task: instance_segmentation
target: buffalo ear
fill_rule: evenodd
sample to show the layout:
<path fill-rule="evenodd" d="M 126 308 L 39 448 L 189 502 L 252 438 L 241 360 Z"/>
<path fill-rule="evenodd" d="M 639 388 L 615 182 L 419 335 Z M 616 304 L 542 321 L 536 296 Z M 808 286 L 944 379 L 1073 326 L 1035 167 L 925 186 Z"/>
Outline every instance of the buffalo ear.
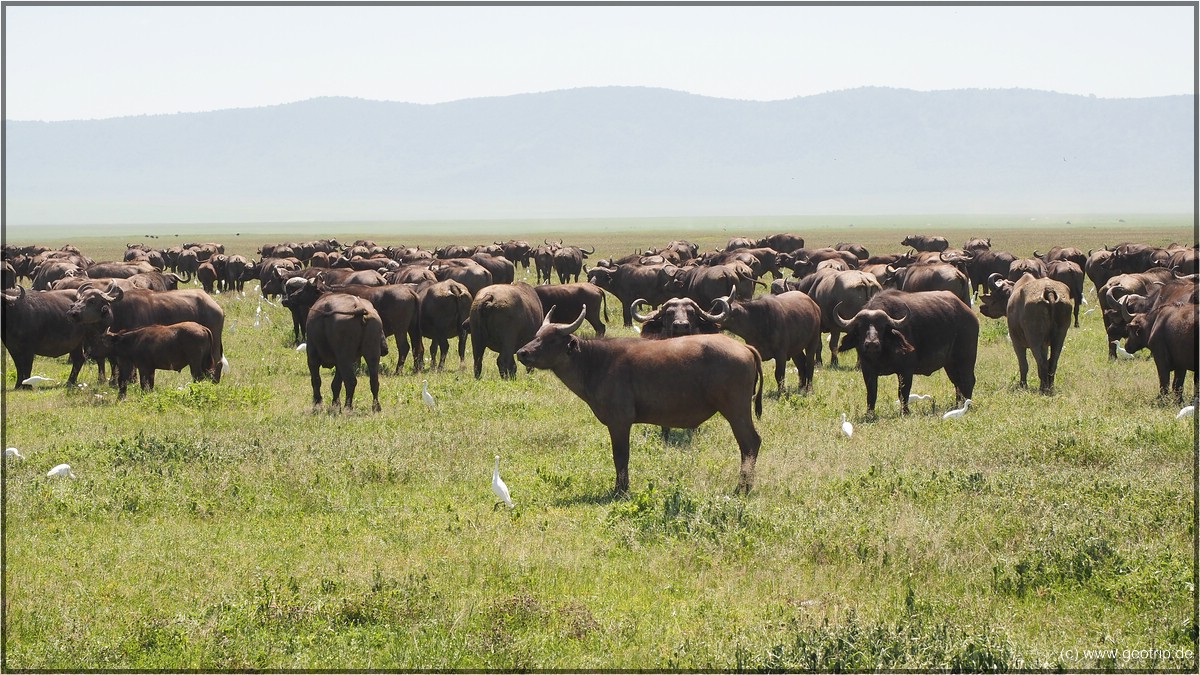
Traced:
<path fill-rule="evenodd" d="M 907 354 L 915 351 L 915 347 L 908 342 L 903 333 L 893 328 L 890 333 L 897 339 L 898 343 L 896 347 L 896 352 L 899 354 Z"/>
<path fill-rule="evenodd" d="M 581 350 L 580 341 L 574 336 L 570 336 L 567 341 L 566 350 L 569 353 L 579 353 Z"/>

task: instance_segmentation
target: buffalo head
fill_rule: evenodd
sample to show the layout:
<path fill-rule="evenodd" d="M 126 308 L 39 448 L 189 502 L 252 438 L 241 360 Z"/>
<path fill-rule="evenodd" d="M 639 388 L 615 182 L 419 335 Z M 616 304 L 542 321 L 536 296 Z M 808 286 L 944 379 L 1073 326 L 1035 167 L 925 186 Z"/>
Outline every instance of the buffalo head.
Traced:
<path fill-rule="evenodd" d="M 552 369 L 581 350 L 581 340 L 573 335 L 583 323 L 588 308 L 584 305 L 579 316 L 571 324 L 557 324 L 551 322 L 554 306 L 546 313 L 543 323 L 532 340 L 517 351 L 515 355 L 518 361 L 530 369 Z"/>
<path fill-rule="evenodd" d="M 672 298 L 662 304 L 659 309 L 644 315 L 637 312 L 636 308 L 642 304 L 648 304 L 645 300 L 639 299 L 632 304 L 635 309 L 632 316 L 642 323 L 641 336 L 647 338 L 666 338 L 705 333 L 719 333 L 720 329 L 717 324 L 719 317 L 706 312 L 691 298 Z"/>
<path fill-rule="evenodd" d="M 838 348 L 840 353 L 857 347 L 861 356 L 879 357 L 884 356 L 900 356 L 916 351 L 901 330 L 908 318 L 907 315 L 899 318 L 892 317 L 886 311 L 877 309 L 862 309 L 850 320 L 843 319 L 840 313 L 841 302 L 834 309 L 834 320 L 845 333 Z"/>
<path fill-rule="evenodd" d="M 77 299 L 67 311 L 68 318 L 79 323 L 109 325 L 112 320 L 112 304 L 121 300 L 123 296 L 123 290 L 112 281 L 106 291 L 102 291 L 96 288 L 90 283 L 86 283 L 77 289 Z"/>

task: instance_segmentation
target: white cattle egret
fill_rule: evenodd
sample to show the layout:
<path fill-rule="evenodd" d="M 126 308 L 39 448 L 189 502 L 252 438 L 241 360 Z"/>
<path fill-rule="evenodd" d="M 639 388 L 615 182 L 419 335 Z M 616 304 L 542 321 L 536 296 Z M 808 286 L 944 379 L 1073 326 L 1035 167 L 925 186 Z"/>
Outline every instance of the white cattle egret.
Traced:
<path fill-rule="evenodd" d="M 1194 404 L 1183 407 L 1176 415 L 1175 419 L 1181 419 L 1186 417 L 1190 417 L 1194 415 L 1195 406 Z"/>
<path fill-rule="evenodd" d="M 220 360 L 221 368 L 221 372 L 222 376 L 227 375 L 231 369 L 228 360 L 223 354 Z"/>
<path fill-rule="evenodd" d="M 301 352 L 306 352 L 307 348 L 307 343 L 305 342 L 298 345 L 295 349 L 296 351 Z"/>
<path fill-rule="evenodd" d="M 24 457 L 20 454 L 18 449 L 14 447 L 10 447 L 5 450 L 5 458 L 20 459 L 24 459 Z"/>
<path fill-rule="evenodd" d="M 1086 316 L 1091 313 L 1095 311 L 1096 307 L 1092 307 L 1085 311 L 1083 315 Z"/>
<path fill-rule="evenodd" d="M 499 468 L 500 456 L 496 454 L 492 483 L 492 488 L 497 497 L 511 509 L 514 505 L 510 497 L 510 494 L 506 484 L 501 478 L 499 474 Z"/>
<path fill-rule="evenodd" d="M 841 413 L 841 429 L 842 433 L 848 437 L 852 437 L 854 430 L 852 423 L 848 421 L 845 413 Z"/>
<path fill-rule="evenodd" d="M 68 477 L 72 479 L 76 478 L 69 464 L 64 463 L 56 466 L 47 473 L 47 477 Z"/>
<path fill-rule="evenodd" d="M 29 377 L 21 382 L 22 385 L 28 385 L 32 386 L 43 383 L 51 382 L 55 381 L 51 378 L 47 378 L 40 376 L 34 376 Z"/>
<path fill-rule="evenodd" d="M 1114 340 L 1110 343 L 1115 346 L 1115 352 L 1118 358 L 1122 360 L 1126 360 L 1134 358 L 1134 355 L 1125 350 L 1119 343 L 1119 340 Z"/>
<path fill-rule="evenodd" d="M 434 397 L 429 393 L 427 380 L 423 380 L 422 398 L 425 404 L 429 409 L 431 411 L 435 410 L 436 406 Z"/>
<path fill-rule="evenodd" d="M 633 329 L 636 333 L 641 334 L 641 328 L 642 327 L 634 325 L 636 326 L 633 326 Z"/>
<path fill-rule="evenodd" d="M 963 404 L 963 408 L 953 409 L 945 413 L 942 418 L 945 420 L 948 419 L 955 419 L 960 418 L 965 415 L 972 400 L 970 399 L 966 399 Z"/>
<path fill-rule="evenodd" d="M 910 404 L 914 403 L 918 401 L 932 400 L 932 395 L 916 394 L 911 394 L 907 397 Z"/>
<path fill-rule="evenodd" d="M 1086 298 L 1087 297 L 1081 297 L 1081 302 L 1083 305 L 1087 305 L 1089 304 Z"/>

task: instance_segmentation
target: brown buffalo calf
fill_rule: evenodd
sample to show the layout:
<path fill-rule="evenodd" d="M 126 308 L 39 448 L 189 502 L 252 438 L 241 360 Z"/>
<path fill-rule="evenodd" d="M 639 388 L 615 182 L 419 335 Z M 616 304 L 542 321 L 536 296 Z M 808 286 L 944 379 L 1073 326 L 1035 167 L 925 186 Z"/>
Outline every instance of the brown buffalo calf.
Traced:
<path fill-rule="evenodd" d="M 142 390 L 153 390 L 155 371 L 160 369 L 178 371 L 188 366 L 195 382 L 209 376 L 215 382 L 220 382 L 220 369 L 214 358 L 215 347 L 213 333 L 206 327 L 192 320 L 168 325 L 151 325 L 136 329 L 115 332 L 107 331 L 99 336 L 92 344 L 89 351 L 95 357 L 116 359 L 118 371 L 119 397 L 124 398 L 135 367 L 138 373 Z"/>

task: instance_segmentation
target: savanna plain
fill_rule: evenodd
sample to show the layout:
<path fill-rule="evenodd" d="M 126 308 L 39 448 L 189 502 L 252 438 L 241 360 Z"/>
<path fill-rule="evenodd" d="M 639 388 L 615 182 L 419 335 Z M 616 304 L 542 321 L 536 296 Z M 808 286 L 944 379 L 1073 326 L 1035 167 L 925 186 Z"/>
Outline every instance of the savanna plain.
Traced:
<path fill-rule="evenodd" d="M 253 281 L 245 291 L 216 296 L 226 313 L 225 348 L 232 370 L 219 384 L 191 383 L 187 373 L 160 372 L 153 393 L 132 387 L 124 402 L 86 366 L 77 387 L 66 387 L 67 360 L 38 357 L 33 371 L 58 383 L 31 391 L 13 391 L 15 372 L 5 354 L 4 436 L 27 459 L 4 463 L 4 670 L 531 669 L 873 670 L 878 669 L 1196 671 L 1196 419 L 1175 420 L 1179 404 L 1159 401 L 1155 368 L 1144 350 L 1133 360 L 1109 361 L 1100 312 L 1086 313 L 1068 335 L 1053 396 L 1017 387 L 1017 368 L 1004 321 L 982 317 L 973 407 L 962 419 L 943 421 L 954 392 L 944 373 L 916 377 L 913 391 L 933 395 L 904 418 L 895 404 L 895 377 L 882 378 L 878 419 L 865 419 L 865 390 L 851 351 L 837 368 L 818 366 L 812 393 L 799 395 L 791 367 L 782 396 L 767 375 L 755 487 L 748 496 L 735 495 L 739 455 L 729 427 L 720 417 L 662 440 L 657 427 L 634 426 L 628 496 L 615 498 L 608 432 L 550 371 L 501 380 L 490 352 L 480 381 L 452 354 L 444 371 L 394 374 L 395 346 L 384 360 L 381 413 L 371 413 L 364 377 L 354 411 L 313 410 L 304 355 L 294 350 L 288 310 L 260 299 Z M 1192 218 L 1129 215 L 1029 218 L 672 220 L 555 223 L 356 223 L 194 228 L 175 240 L 171 226 L 153 228 L 161 240 L 99 229 L 9 235 L 8 243 L 75 244 L 96 260 L 117 259 L 131 240 L 164 247 L 187 241 L 217 241 L 250 258 L 261 243 L 330 236 L 409 245 L 559 239 L 614 257 L 682 237 L 711 250 L 734 236 L 796 231 L 814 247 L 855 240 L 874 253 L 898 252 L 905 234 L 941 234 L 958 247 L 971 236 L 991 236 L 993 248 L 1025 255 L 1060 244 L 1088 249 L 1130 241 L 1159 245 L 1196 239 Z M 516 508 L 494 508 L 490 473 L 497 453 Z M 634 336 L 609 296 L 609 335 Z M 46 471 L 68 461 L 78 478 L 51 480 Z M 421 402 L 422 379 L 438 401 L 432 414 Z M 856 425 L 852 439 L 839 434 L 842 412 Z"/>

